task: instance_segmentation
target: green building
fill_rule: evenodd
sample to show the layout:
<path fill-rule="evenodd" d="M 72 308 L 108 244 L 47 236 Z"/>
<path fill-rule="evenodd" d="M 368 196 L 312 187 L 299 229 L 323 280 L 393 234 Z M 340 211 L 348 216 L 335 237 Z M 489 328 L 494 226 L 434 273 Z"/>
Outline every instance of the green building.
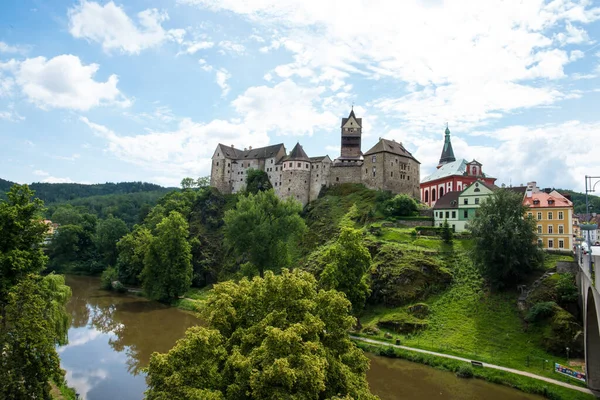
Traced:
<path fill-rule="evenodd" d="M 494 185 L 490 185 L 480 180 L 479 179 L 461 191 L 455 191 L 447 193 L 437 201 L 433 209 L 434 213 L 434 226 L 442 226 L 446 219 L 449 225 L 453 228 L 455 232 L 461 232 L 467 230 L 467 224 L 474 216 L 480 205 L 498 188 Z"/>

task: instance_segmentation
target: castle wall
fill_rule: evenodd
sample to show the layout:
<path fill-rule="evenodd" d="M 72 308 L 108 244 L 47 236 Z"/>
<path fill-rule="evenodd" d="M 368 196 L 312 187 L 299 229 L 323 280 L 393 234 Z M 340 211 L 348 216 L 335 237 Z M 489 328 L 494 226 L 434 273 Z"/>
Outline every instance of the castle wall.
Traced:
<path fill-rule="evenodd" d="M 317 199 L 320 192 L 323 187 L 329 186 L 330 182 L 329 178 L 330 176 L 331 162 L 327 157 L 324 161 L 312 163 L 311 168 L 311 176 L 309 194 L 309 201 L 313 201 Z"/>
<path fill-rule="evenodd" d="M 283 170 L 282 177 L 282 183 L 278 194 L 280 198 L 285 199 L 291 197 L 298 201 L 304 205 L 308 204 L 309 200 L 311 169 L 293 169 L 289 168 Z"/>
<path fill-rule="evenodd" d="M 351 163 L 346 164 L 333 164 L 330 169 L 329 185 L 334 185 L 344 183 L 361 183 L 361 167 L 362 167 L 360 163 Z"/>
<path fill-rule="evenodd" d="M 210 182 L 211 186 L 216 188 L 222 193 L 231 193 L 230 174 L 231 164 L 231 160 L 226 158 L 224 154 L 220 153 L 219 146 L 213 155 L 212 159 L 211 178 Z"/>
<path fill-rule="evenodd" d="M 361 169 L 361 177 L 362 183 L 370 189 L 390 191 L 394 193 L 402 193 L 407 194 L 417 199 L 420 199 L 420 167 L 418 163 L 411 158 L 385 152 L 370 155 L 365 157 L 364 165 Z"/>

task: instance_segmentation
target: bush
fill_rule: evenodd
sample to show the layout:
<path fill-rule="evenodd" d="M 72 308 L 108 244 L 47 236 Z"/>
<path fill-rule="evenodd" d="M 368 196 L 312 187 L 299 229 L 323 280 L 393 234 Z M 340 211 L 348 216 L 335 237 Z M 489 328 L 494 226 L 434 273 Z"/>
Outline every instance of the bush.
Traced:
<path fill-rule="evenodd" d="M 102 273 L 101 278 L 101 288 L 107 290 L 112 290 L 113 288 L 112 282 L 118 280 L 118 273 L 115 267 L 109 267 Z"/>
<path fill-rule="evenodd" d="M 427 226 L 418 226 L 416 227 L 415 228 L 415 232 L 422 234 L 420 235 L 429 236 L 437 236 L 441 235 L 442 227 Z"/>
<path fill-rule="evenodd" d="M 456 376 L 462 378 L 472 378 L 474 377 L 473 368 L 469 365 L 461 365 L 456 372 Z"/>
<path fill-rule="evenodd" d="M 551 301 L 546 302 L 542 302 L 534 304 L 529 310 L 525 318 L 526 322 L 535 322 L 553 316 L 555 311 L 556 303 Z"/>
<path fill-rule="evenodd" d="M 387 201 L 385 207 L 386 215 L 395 216 L 411 216 L 417 212 L 417 202 L 411 197 L 405 194 L 398 194 L 391 199 Z"/>
<path fill-rule="evenodd" d="M 394 348 L 390 346 L 391 347 L 379 348 L 379 355 L 382 356 L 392 358 L 396 358 L 396 354 Z"/>

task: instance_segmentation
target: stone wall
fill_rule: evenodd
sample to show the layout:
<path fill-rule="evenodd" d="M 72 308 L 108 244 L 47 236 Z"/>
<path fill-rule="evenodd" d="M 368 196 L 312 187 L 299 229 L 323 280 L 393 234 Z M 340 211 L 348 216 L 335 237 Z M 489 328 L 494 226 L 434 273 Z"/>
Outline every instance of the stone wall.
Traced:
<path fill-rule="evenodd" d="M 211 177 L 210 184 L 221 192 L 226 194 L 231 193 L 232 188 L 230 182 L 230 172 L 231 160 L 227 159 L 222 155 L 217 156 L 216 153 L 214 158 L 213 156 L 212 162 Z M 229 167 L 226 166 L 229 164 Z"/>
<path fill-rule="evenodd" d="M 291 170 L 284 169 L 282 176 L 282 183 L 279 194 L 280 198 L 286 198 L 291 197 L 302 203 L 303 206 L 309 202 L 310 182 L 311 174 L 310 170 Z"/>
<path fill-rule="evenodd" d="M 557 273 L 577 273 L 579 270 L 578 266 L 576 262 L 560 261 L 556 262 L 556 267 Z"/>
<path fill-rule="evenodd" d="M 349 163 L 347 164 L 335 164 L 330 168 L 329 181 L 329 185 L 334 185 L 344 183 L 361 183 L 361 167 L 360 163 Z"/>
<path fill-rule="evenodd" d="M 433 221 L 434 220 L 396 220 L 396 225 L 398 226 L 402 226 L 411 227 L 413 228 L 419 226 L 434 226 Z"/>
<path fill-rule="evenodd" d="M 309 201 L 313 201 L 317 199 L 320 192 L 323 187 L 328 187 L 330 179 L 331 163 L 327 157 L 324 161 L 312 163 L 311 171 L 310 186 Z"/>

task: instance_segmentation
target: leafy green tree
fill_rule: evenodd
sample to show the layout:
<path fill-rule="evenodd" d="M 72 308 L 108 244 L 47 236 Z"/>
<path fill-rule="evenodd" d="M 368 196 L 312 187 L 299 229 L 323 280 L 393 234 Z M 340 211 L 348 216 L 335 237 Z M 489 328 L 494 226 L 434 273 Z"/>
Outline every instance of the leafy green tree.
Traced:
<path fill-rule="evenodd" d="M 144 227 L 138 226 L 134 231 L 127 234 L 121 238 L 117 244 L 118 254 L 116 267 L 118 272 L 118 279 L 124 283 L 138 286 L 141 282 L 140 276 L 144 267 L 144 262 L 148 247 L 153 238 L 150 230 Z"/>
<path fill-rule="evenodd" d="M 537 246 L 536 224 L 532 217 L 526 217 L 527 207 L 523 205 L 521 196 L 509 190 L 501 189 L 494 192 L 481 206 L 473 219 L 468 226 L 472 233 L 475 243 L 473 256 L 483 275 L 493 287 L 500 288 L 518 281 L 529 272 L 537 267 L 542 262 L 542 252 Z"/>
<path fill-rule="evenodd" d="M 301 204 L 290 198 L 282 201 L 276 196 L 273 190 L 268 190 L 240 197 L 235 209 L 227 211 L 224 216 L 225 226 L 225 237 L 227 242 L 233 249 L 236 254 L 247 258 L 258 271 L 260 276 L 264 276 L 264 270 L 273 270 L 289 265 L 288 242 L 290 238 L 305 231 L 306 226 L 299 214 L 302 209 Z"/>
<path fill-rule="evenodd" d="M 418 209 L 417 203 L 414 198 L 405 194 L 398 194 L 391 199 L 386 202 L 386 214 L 394 216 L 412 216 Z"/>
<path fill-rule="evenodd" d="M 177 298 L 188 290 L 191 284 L 192 275 L 191 254 L 191 247 L 187 240 L 188 234 L 188 224 L 179 212 L 173 211 L 157 225 L 155 234 L 148 246 L 144 261 L 144 268 L 142 272 L 143 289 L 150 298 L 164 302 L 168 302 Z"/>
<path fill-rule="evenodd" d="M 247 171 L 246 184 L 246 192 L 249 193 L 255 194 L 261 191 L 266 191 L 272 189 L 272 186 L 269 180 L 268 175 L 265 171 L 260 170 L 256 169 L 250 169 Z"/>
<path fill-rule="evenodd" d="M 185 336 L 166 354 L 153 353 L 148 368 L 148 390 L 145 397 L 150 400 L 170 398 L 235 400 L 240 399 L 332 399 L 344 396 L 358 400 L 373 400 L 378 398 L 370 393 L 366 379 L 368 359 L 349 339 L 347 332 L 355 323 L 355 319 L 349 316 L 350 303 L 339 292 L 318 290 L 315 278 L 309 272 L 284 270 L 278 277 L 268 270 L 264 278 L 243 279 L 238 283 L 230 281 L 216 285 L 207 301 L 206 312 L 207 327 L 195 327 L 188 329 Z"/>
<path fill-rule="evenodd" d="M 95 242 L 98 253 L 103 260 L 106 266 L 113 266 L 116 264 L 118 255 L 117 246 L 118 240 L 128 233 L 128 229 L 124 221 L 118 218 L 111 216 L 106 219 L 102 220 L 97 224 L 95 238 Z"/>
<path fill-rule="evenodd" d="M 59 207 L 52 213 L 51 218 L 52 221 L 61 225 L 82 225 L 83 221 L 82 213 L 78 209 L 74 207 L 70 204 L 64 204 Z"/>
<path fill-rule="evenodd" d="M 444 220 L 444 222 L 442 226 L 441 235 L 443 241 L 447 244 L 452 244 L 453 242 L 453 231 L 450 227 L 447 220 Z"/>
<path fill-rule="evenodd" d="M 182 179 L 181 184 L 182 189 L 191 189 L 196 187 L 196 180 L 192 179 L 194 178 L 187 177 Z"/>
<path fill-rule="evenodd" d="M 45 267 L 46 258 L 42 251 L 42 244 L 47 227 L 40 219 L 43 212 L 43 203 L 38 199 L 33 199 L 33 192 L 25 185 L 14 185 L 8 193 L 6 201 L 0 202 L 0 281 L 0 383 L 0 399 L 10 399 L 49 398 L 50 387 L 48 382 L 52 379 L 59 381 L 63 377 L 55 347 L 66 342 L 69 318 L 64 307 L 71 294 L 62 277 L 51 274 L 45 277 L 38 275 Z"/>
<path fill-rule="evenodd" d="M 201 188 L 199 189 L 208 188 L 210 185 L 210 176 L 205 176 L 203 177 L 199 177 L 196 182 L 196 187 Z"/>
<path fill-rule="evenodd" d="M 320 283 L 327 289 L 334 289 L 344 293 L 352 304 L 353 313 L 356 313 L 362 310 L 370 291 L 366 274 L 370 267 L 371 263 L 371 256 L 368 250 L 362 243 L 362 235 L 360 230 L 347 227 L 343 227 L 337 241 L 326 250 L 323 257 L 326 265 L 320 277 Z"/>

